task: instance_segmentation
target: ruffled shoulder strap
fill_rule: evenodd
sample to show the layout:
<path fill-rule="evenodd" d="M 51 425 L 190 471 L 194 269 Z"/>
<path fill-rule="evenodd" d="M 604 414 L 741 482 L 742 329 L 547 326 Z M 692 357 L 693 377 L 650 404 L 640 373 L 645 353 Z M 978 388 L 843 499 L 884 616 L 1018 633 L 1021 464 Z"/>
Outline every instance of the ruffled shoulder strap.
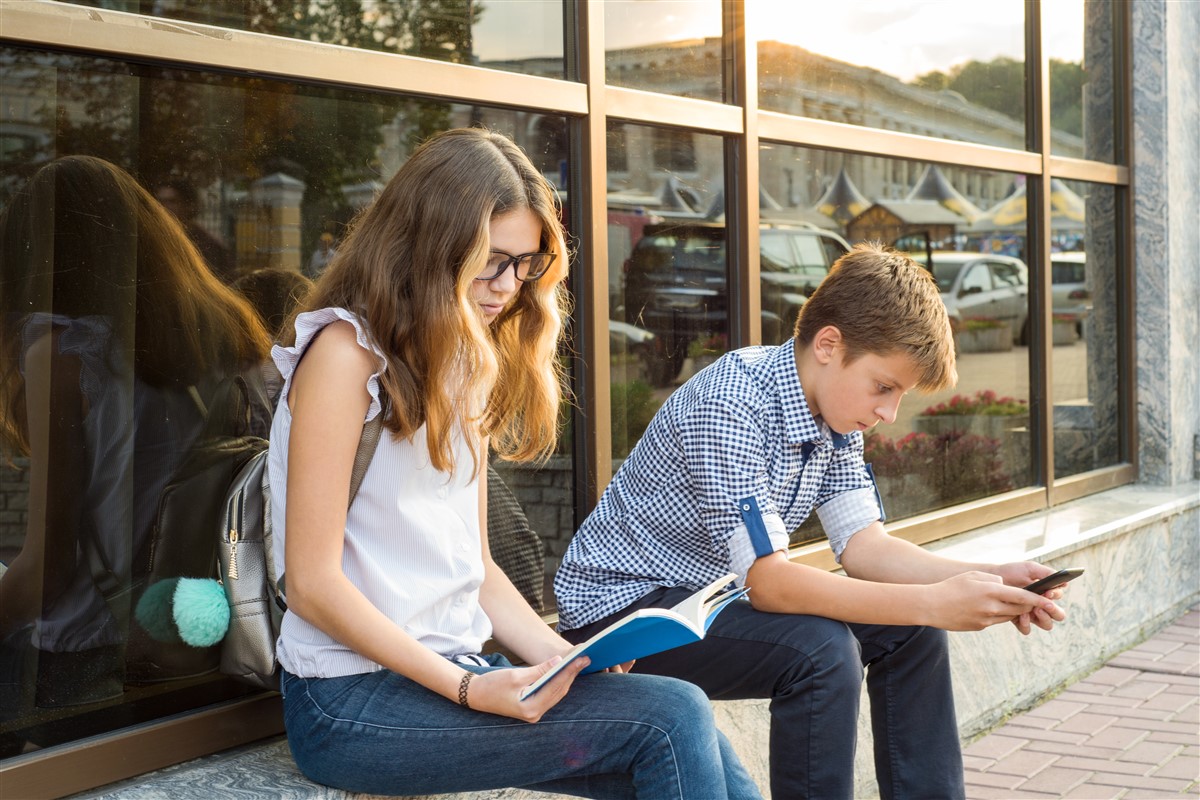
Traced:
<path fill-rule="evenodd" d="M 359 316 L 343 308 L 331 307 L 299 314 L 295 319 L 296 343 L 288 348 L 276 344 L 271 351 L 272 358 L 283 379 L 280 398 L 287 396 L 294 372 L 302 356 L 317 334 L 330 323 L 341 320 L 351 323 L 355 327 L 357 343 L 377 358 L 378 368 L 369 378 L 367 386 L 371 399 L 364 421 L 369 421 L 381 412 L 379 377 L 386 369 L 387 363 L 380 350 L 371 337 L 366 324 Z"/>
<path fill-rule="evenodd" d="M 80 390 L 92 404 L 96 403 L 100 394 L 118 375 L 125 374 L 120 354 L 112 349 L 113 330 L 110 320 L 100 316 L 88 316 L 77 318 L 37 311 L 29 316 L 22 329 L 22 345 L 18 369 L 25 376 L 25 354 L 34 342 L 58 328 L 60 333 L 57 339 L 58 354 L 78 357 L 80 361 Z"/>

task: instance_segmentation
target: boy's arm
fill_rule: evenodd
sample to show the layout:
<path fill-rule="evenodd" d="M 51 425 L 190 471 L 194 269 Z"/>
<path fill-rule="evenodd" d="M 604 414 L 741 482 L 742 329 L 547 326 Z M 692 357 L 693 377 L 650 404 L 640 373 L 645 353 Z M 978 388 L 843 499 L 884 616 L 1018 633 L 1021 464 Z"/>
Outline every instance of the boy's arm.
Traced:
<path fill-rule="evenodd" d="M 970 571 L 985 573 L 997 576 L 1008 586 L 1022 587 L 1053 572 L 1050 567 L 1030 561 L 999 564 L 964 562 L 940 556 L 908 541 L 888 535 L 881 523 L 876 523 L 853 535 L 839 559 L 847 574 L 864 580 L 892 583 L 936 583 Z M 1065 616 L 1036 610 L 1031 618 L 1019 617 L 1013 620 L 1023 633 L 1029 633 L 1029 622 L 1049 631 L 1055 621 L 1061 621 Z M 1062 590 L 1050 594 L 1050 600 L 1061 598 Z"/>
<path fill-rule="evenodd" d="M 897 558 L 907 566 L 889 567 L 894 577 L 889 582 L 841 576 L 813 567 L 790 562 L 781 551 L 755 560 L 747 575 L 746 584 L 753 587 L 749 597 L 755 608 L 768 612 L 808 614 L 849 622 L 900 625 L 925 625 L 950 630 L 978 630 L 1000 622 L 1007 622 L 1037 609 L 1055 620 L 1066 616 L 1052 601 L 1006 585 L 999 576 L 986 572 L 945 566 L 953 563 L 929 553 L 937 562 L 931 562 L 903 547 Z M 899 580 L 900 574 L 912 577 L 925 573 L 927 581 Z M 877 523 L 866 530 L 877 527 L 884 536 L 882 525 Z M 863 550 L 859 557 L 871 560 Z M 888 552 L 886 545 L 877 552 Z"/>

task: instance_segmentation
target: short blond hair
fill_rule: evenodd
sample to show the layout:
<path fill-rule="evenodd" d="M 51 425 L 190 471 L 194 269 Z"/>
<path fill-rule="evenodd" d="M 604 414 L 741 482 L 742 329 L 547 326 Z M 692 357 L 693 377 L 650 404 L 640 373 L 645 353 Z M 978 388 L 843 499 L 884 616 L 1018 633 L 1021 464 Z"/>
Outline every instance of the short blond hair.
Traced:
<path fill-rule="evenodd" d="M 956 361 L 950 321 L 936 283 L 928 270 L 907 256 L 875 242 L 859 243 L 834 263 L 829 273 L 799 312 L 794 333 L 800 344 L 808 345 L 822 328 L 832 325 L 840 331 L 846 349 L 845 362 L 849 364 L 867 353 L 885 357 L 901 352 L 911 358 L 919 374 L 917 389 L 928 392 L 949 388 L 957 382 Z"/>

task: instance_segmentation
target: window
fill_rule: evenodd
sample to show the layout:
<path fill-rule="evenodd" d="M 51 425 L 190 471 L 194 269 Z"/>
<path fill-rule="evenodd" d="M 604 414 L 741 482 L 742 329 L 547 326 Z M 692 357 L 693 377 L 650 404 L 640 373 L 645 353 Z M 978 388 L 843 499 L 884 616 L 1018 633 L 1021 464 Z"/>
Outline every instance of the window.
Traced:
<path fill-rule="evenodd" d="M 954 390 L 905 400 L 896 424 L 872 432 L 866 442 L 893 530 L 914 540 L 925 534 L 909 519 L 934 513 L 939 536 L 1133 479 L 1130 264 L 1131 190 L 1122 101 L 1129 93 L 1128 4 L 1097 2 L 894 3 L 886 16 L 866 0 L 833 4 L 610 0 L 594 5 L 540 0 L 219 4 L 185 0 L 0 5 L 0 205 L 7 206 L 38 168 L 64 155 L 95 155 L 121 168 L 181 215 L 212 269 L 230 280 L 263 267 L 316 276 L 352 219 L 423 138 L 451 126 L 485 124 L 513 136 L 558 189 L 576 253 L 569 282 L 574 308 L 567 350 L 575 393 L 558 452 L 540 469 L 497 465 L 544 544 L 547 586 L 573 532 L 671 390 L 732 347 L 785 342 L 810 291 L 849 246 L 869 238 L 893 244 L 932 269 L 955 326 L 960 382 Z M 63 745 L 246 697 L 245 688 L 205 674 L 138 683 L 123 680 L 124 654 L 111 649 L 92 660 L 44 659 L 0 703 L 0 770 L 22 752 Z M 0 472 L 0 562 L 9 565 L 31 539 L 30 460 L 20 452 L 4 452 Z M 131 549 L 154 486 L 144 469 L 118 488 L 119 539 Z M 187 436 L 151 433 L 164 415 L 148 414 L 140 464 L 170 463 L 185 453 Z M 5 642 L 10 663 L 40 655 L 28 628 Z M 819 523 L 793 534 L 823 567 Z M 49 465 L 69 488 L 70 450 L 60 448 Z M 1046 77 L 1049 120 L 1029 100 Z M 76 565 L 50 570 L 59 583 L 87 577 Z M 64 768 L 58 795 L 86 789 Z M 146 340 L 144 333 L 113 351 L 128 360 Z M 163 765 L 129 749 L 131 770 Z M 590 54 L 603 55 L 603 75 L 585 76 Z M 0 290 L 9 294 L 13 259 L 4 258 Z M 50 405 L 27 410 L 30 420 L 49 420 Z M 603 14 L 602 25 L 581 26 L 589 9 Z M 755 58 L 757 81 L 746 87 L 747 58 Z M 122 407 L 115 420 L 135 424 L 133 407 Z"/>

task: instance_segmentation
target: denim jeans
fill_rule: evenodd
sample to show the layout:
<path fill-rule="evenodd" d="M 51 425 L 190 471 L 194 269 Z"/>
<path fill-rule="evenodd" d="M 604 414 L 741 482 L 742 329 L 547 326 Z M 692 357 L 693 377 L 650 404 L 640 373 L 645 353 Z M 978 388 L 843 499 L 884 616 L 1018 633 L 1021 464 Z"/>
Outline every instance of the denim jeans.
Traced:
<path fill-rule="evenodd" d="M 301 771 L 313 781 L 356 793 L 402 795 L 473 791 L 512 787 L 598 798 L 644 798 L 650 800 L 709 800 L 761 798 L 759 791 L 723 735 L 715 727 L 709 703 L 703 692 L 691 684 L 664 677 L 600 673 L 578 677 L 566 697 L 534 724 L 463 708 L 395 672 L 385 671 L 335 678 L 304 678 L 283 673 L 284 710 L 289 746 Z M 501 656 L 492 655 L 490 667 L 468 667 L 477 673 L 511 666 Z"/>
<path fill-rule="evenodd" d="M 961 750 L 953 701 L 946 632 L 934 628 L 849 624 L 820 617 L 759 612 L 743 601 L 729 605 L 714 621 L 704 641 L 638 660 L 633 673 L 678 677 L 698 685 L 713 699 L 771 699 L 770 765 L 773 798 L 831 800 L 854 797 L 853 779 L 860 694 L 865 667 L 873 733 L 876 776 L 883 799 L 954 800 L 965 796 Z M 688 589 L 659 589 L 612 616 L 562 635 L 572 641 L 581 641 L 630 611 L 646 607 L 670 607 L 691 593 Z"/>

